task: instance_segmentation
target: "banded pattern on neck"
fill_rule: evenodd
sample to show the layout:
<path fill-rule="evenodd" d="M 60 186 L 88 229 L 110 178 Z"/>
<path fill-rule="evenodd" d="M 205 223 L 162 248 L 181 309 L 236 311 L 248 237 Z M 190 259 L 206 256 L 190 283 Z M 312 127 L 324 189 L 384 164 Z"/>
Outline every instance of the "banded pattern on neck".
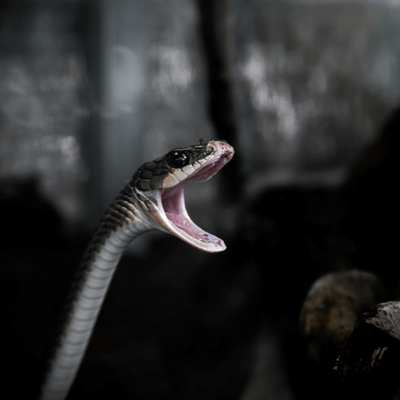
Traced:
<path fill-rule="evenodd" d="M 117 265 L 123 253 L 132 240 L 142 233 L 154 229 L 147 221 L 141 210 L 135 206 L 140 200 L 133 201 L 132 195 L 134 191 L 129 183 L 116 199 L 102 218 L 85 254 L 72 286 L 71 294 L 67 302 L 58 340 L 43 390 L 41 400 L 60 400 L 71 386 L 84 355 L 103 302 Z M 141 203 L 145 204 L 142 199 Z"/>

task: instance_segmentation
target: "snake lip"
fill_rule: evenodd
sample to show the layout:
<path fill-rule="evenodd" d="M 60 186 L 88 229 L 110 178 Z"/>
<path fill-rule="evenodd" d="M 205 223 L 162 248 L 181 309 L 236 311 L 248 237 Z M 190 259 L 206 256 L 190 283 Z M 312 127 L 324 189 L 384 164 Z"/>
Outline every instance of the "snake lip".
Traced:
<path fill-rule="evenodd" d="M 197 168 L 189 175 L 174 186 L 169 188 L 161 189 L 152 194 L 152 203 L 157 205 L 157 212 L 153 214 L 153 218 L 157 224 L 167 232 L 176 236 L 195 247 L 207 252 L 218 252 L 227 249 L 223 240 L 203 230 L 194 223 L 189 216 L 186 210 L 184 196 L 184 187 L 188 182 L 197 181 L 201 182 L 209 179 L 214 175 L 232 158 L 234 153 L 233 148 L 225 142 L 213 141 L 208 143 L 212 153 L 203 164 L 198 163 Z"/>

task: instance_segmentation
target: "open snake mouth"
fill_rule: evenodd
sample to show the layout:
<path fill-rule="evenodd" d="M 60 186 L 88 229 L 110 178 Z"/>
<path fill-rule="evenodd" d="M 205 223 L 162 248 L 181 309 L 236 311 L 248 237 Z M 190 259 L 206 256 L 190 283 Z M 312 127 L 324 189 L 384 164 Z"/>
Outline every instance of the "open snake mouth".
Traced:
<path fill-rule="evenodd" d="M 188 183 L 194 181 L 205 181 L 209 179 L 214 175 L 233 157 L 234 151 L 232 147 L 225 142 L 219 141 L 211 141 L 208 145 L 212 151 L 210 155 L 192 165 L 193 172 L 182 179 L 176 185 L 153 192 L 151 197 L 153 204 L 157 206 L 158 212 L 153 217 L 156 223 L 166 231 L 176 236 L 195 247 L 207 252 L 217 252 L 225 250 L 226 247 L 223 240 L 203 230 L 194 223 L 189 216 L 186 210 L 184 196 L 184 186 Z"/>

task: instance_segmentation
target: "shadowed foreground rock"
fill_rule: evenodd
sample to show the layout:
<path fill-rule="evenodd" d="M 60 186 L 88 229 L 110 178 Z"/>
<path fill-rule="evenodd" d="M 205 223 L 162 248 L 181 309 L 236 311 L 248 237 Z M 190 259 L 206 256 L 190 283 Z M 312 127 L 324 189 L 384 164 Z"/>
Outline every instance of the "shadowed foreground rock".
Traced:
<path fill-rule="evenodd" d="M 333 367 L 340 348 L 347 335 L 355 326 L 363 313 L 374 305 L 386 299 L 386 291 L 378 276 L 372 273 L 358 270 L 352 270 L 327 274 L 318 279 L 309 290 L 300 313 L 300 331 L 307 341 L 307 354 L 310 361 L 325 365 L 329 367 Z"/>
<path fill-rule="evenodd" d="M 393 394 L 400 385 L 399 377 L 400 373 L 400 302 L 392 301 L 378 304 L 364 314 L 356 326 L 348 336 L 341 349 L 336 368 L 338 373 L 347 384 L 360 388 L 364 393 L 365 398 L 392 398 Z"/>

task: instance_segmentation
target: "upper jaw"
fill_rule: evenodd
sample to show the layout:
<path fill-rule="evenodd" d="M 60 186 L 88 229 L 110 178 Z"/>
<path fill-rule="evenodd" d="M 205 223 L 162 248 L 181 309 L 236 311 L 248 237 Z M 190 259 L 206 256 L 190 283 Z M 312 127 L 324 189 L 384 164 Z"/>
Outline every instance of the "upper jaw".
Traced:
<path fill-rule="evenodd" d="M 211 155 L 202 163 L 200 159 L 201 166 L 196 170 L 196 172 L 185 180 L 185 184 L 191 181 L 205 181 L 209 179 L 213 176 L 227 163 L 231 160 L 234 154 L 234 150 L 232 146 L 225 142 L 221 141 L 210 141 L 208 144 L 209 149 L 212 151 Z"/>

